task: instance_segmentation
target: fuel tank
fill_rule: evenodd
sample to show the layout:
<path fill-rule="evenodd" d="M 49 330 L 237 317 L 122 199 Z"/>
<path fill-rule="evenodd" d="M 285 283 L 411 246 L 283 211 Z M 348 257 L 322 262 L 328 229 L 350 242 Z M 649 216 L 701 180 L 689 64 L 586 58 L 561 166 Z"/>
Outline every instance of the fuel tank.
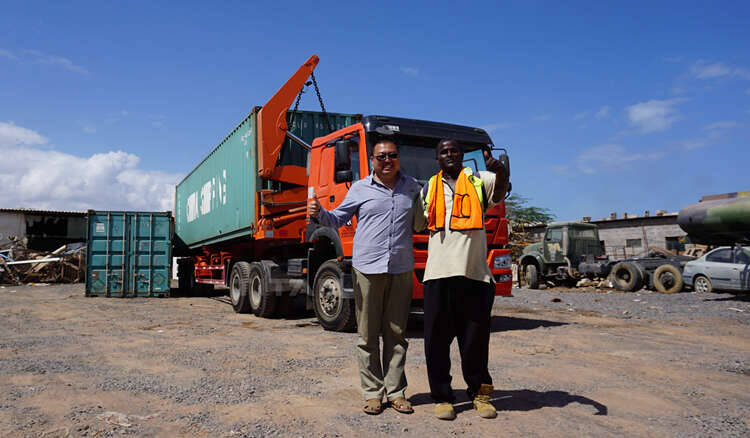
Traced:
<path fill-rule="evenodd" d="M 718 195 L 704 196 L 700 202 L 686 206 L 679 212 L 677 220 L 679 225 L 689 236 L 692 242 L 710 245 L 729 245 L 750 241 L 750 191 L 743 191 Z"/>

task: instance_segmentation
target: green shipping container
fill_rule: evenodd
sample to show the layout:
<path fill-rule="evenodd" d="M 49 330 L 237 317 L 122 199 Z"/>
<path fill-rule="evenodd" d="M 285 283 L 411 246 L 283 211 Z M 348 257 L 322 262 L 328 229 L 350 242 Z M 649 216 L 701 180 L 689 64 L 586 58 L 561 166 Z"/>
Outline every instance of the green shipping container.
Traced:
<path fill-rule="evenodd" d="M 172 242 L 174 230 L 171 212 L 140 212 L 88 211 L 88 240 L 87 253 L 86 296 L 127 297 L 169 296 L 170 282 Z"/>
<path fill-rule="evenodd" d="M 194 248 L 252 234 L 257 225 L 256 192 L 260 189 L 271 188 L 270 182 L 259 179 L 257 168 L 257 114 L 261 107 L 255 107 L 247 117 L 191 172 L 177 185 L 175 202 L 176 237 L 190 248 Z M 297 111 L 291 124 L 291 132 L 310 144 L 314 138 L 330 134 L 323 112 Z M 287 139 L 281 150 L 279 161 L 283 165 L 307 166 L 308 151 Z M 350 114 L 327 113 L 334 131 L 359 122 L 362 116 Z M 287 113 L 287 121 L 291 119 L 291 113 Z"/>

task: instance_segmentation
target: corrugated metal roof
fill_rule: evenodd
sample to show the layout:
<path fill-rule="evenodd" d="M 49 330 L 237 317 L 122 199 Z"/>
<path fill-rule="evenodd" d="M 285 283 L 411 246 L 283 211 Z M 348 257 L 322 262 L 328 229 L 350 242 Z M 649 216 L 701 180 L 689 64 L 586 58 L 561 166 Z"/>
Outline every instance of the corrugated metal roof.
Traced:
<path fill-rule="evenodd" d="M 33 214 L 58 215 L 79 216 L 85 216 L 88 212 L 66 211 L 42 210 L 20 208 L 18 209 L 0 208 L 0 213 L 10 213 Z"/>

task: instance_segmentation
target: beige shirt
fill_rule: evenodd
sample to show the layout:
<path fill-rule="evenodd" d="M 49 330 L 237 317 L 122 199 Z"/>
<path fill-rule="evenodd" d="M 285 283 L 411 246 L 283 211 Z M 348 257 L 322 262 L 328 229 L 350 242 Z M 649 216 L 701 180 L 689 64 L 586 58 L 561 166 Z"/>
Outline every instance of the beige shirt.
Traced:
<path fill-rule="evenodd" d="M 490 271 L 487 261 L 487 240 L 484 226 L 482 230 L 454 231 L 449 229 L 453 201 L 454 191 L 447 182 L 443 180 L 445 203 L 446 210 L 445 229 L 439 231 L 431 232 L 428 245 L 428 258 L 426 264 L 423 281 L 458 276 L 464 276 L 471 279 L 488 283 L 494 283 L 494 279 Z M 488 209 L 496 204 L 492 202 L 495 184 L 495 173 L 480 170 L 479 176 L 483 180 Z M 425 201 L 420 190 L 420 198 L 424 206 Z"/>

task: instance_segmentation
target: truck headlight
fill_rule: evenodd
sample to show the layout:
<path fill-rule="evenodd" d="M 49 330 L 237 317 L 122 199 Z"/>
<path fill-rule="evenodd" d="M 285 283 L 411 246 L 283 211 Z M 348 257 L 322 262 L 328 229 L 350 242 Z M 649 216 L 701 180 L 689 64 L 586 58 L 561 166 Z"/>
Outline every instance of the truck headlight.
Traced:
<path fill-rule="evenodd" d="M 511 260 L 510 255 L 502 255 L 498 256 L 495 256 L 493 262 L 493 269 L 509 269 L 511 264 Z"/>

